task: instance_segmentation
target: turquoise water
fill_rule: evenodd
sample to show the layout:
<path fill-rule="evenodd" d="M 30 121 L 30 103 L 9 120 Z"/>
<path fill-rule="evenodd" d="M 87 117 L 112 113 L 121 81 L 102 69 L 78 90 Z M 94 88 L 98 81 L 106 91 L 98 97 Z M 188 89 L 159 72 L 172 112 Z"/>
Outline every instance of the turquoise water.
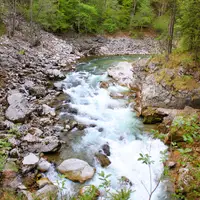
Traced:
<path fill-rule="evenodd" d="M 148 200 L 148 195 L 147 191 L 151 186 L 154 188 L 163 170 L 163 165 L 160 161 L 161 156 L 160 151 L 166 150 L 166 146 L 159 140 L 155 140 L 143 133 L 143 126 L 141 122 L 137 117 L 135 113 L 129 104 L 127 99 L 113 99 L 110 95 L 111 92 L 121 93 L 129 89 L 121 86 L 114 82 L 106 89 L 100 87 L 100 81 L 108 81 L 111 79 L 107 76 L 106 69 L 109 67 L 117 65 L 120 61 L 132 62 L 142 56 L 120 56 L 116 57 L 106 57 L 95 59 L 82 63 L 78 64 L 77 71 L 69 74 L 63 82 L 64 86 L 64 92 L 71 97 L 71 101 L 70 106 L 78 110 L 78 113 L 72 116 L 79 122 L 88 126 L 84 131 L 84 134 L 78 136 L 79 139 L 71 142 L 70 157 L 73 155 L 77 158 L 86 160 L 93 166 L 96 168 L 96 175 L 85 185 L 92 184 L 98 187 L 101 183 L 97 174 L 103 171 L 107 174 L 111 174 L 111 191 L 114 192 L 119 189 L 119 184 L 118 179 L 123 176 L 127 177 L 132 183 L 131 189 L 134 191 L 131 196 L 131 200 Z M 109 144 L 111 151 L 111 156 L 109 156 L 111 163 L 107 168 L 102 168 L 95 158 L 94 154 L 98 152 L 105 143 Z M 149 173 L 149 169 L 147 165 L 141 163 L 138 159 L 140 153 L 145 154 L 149 154 L 154 162 L 151 167 L 152 178 L 152 182 L 150 182 Z M 75 194 L 80 184 L 74 183 L 66 179 L 65 180 L 65 188 L 64 193 L 67 195 L 71 195 Z M 152 198 L 152 200 L 167 200 L 167 195 L 164 190 L 165 185 L 161 183 Z M 46 175 L 56 184 L 58 181 L 62 182 L 54 168 Z M 106 199 L 102 190 L 102 195 L 98 198 L 102 200 Z M 66 151 L 65 159 L 69 158 Z"/>

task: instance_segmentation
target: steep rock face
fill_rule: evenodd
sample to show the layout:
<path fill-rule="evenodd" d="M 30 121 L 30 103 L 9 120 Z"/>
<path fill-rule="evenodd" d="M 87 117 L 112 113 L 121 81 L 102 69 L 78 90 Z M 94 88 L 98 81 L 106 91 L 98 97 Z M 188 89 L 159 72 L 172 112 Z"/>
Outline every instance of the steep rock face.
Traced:
<path fill-rule="evenodd" d="M 186 106 L 190 106 L 196 108 L 200 108 L 200 84 L 199 84 L 194 81 L 194 84 L 184 80 L 184 77 L 180 78 L 174 78 L 174 76 L 178 76 L 175 70 L 164 69 L 161 69 L 154 73 L 147 75 L 142 86 L 142 103 L 143 107 L 153 106 L 154 107 L 173 108 L 178 109 L 182 109 Z M 194 85 L 192 88 L 190 84 Z M 162 74 L 164 73 L 165 75 Z"/>
<path fill-rule="evenodd" d="M 95 171 L 96 170 L 92 167 L 86 162 L 82 160 L 78 159 L 69 159 L 64 161 L 63 161 L 57 168 L 59 172 L 65 175 L 65 177 L 73 181 L 79 181 L 80 183 L 84 183 L 86 181 L 90 179 L 94 176 Z"/>
<path fill-rule="evenodd" d="M 149 107 L 163 108 L 182 109 L 186 106 L 190 106 L 194 108 L 200 108 L 200 85 L 197 79 L 195 79 L 195 73 L 187 75 L 190 72 L 185 72 L 185 74 L 180 74 L 181 67 L 171 68 L 162 68 L 159 63 L 155 63 L 150 60 L 152 59 L 142 58 L 144 59 L 139 59 L 132 64 L 125 62 L 120 63 L 117 65 L 108 69 L 108 74 L 120 84 L 128 87 L 132 89 L 138 88 L 136 89 L 140 91 L 136 95 L 136 104 L 135 109 L 138 111 L 140 116 L 144 110 Z"/>

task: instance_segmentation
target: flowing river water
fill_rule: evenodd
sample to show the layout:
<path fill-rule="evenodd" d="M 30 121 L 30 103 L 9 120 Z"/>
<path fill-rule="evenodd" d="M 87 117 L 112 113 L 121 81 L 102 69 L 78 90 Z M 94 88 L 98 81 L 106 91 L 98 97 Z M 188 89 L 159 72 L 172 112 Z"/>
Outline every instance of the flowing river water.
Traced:
<path fill-rule="evenodd" d="M 112 83 L 107 89 L 100 88 L 100 82 L 109 80 L 106 70 L 109 67 L 113 66 L 122 61 L 132 62 L 140 57 L 136 56 L 120 56 L 116 57 L 107 57 L 95 59 L 78 65 L 76 72 L 71 72 L 63 82 L 64 86 L 64 93 L 68 94 L 71 98 L 70 107 L 79 110 L 73 117 L 79 122 L 88 126 L 83 132 L 77 134 L 78 130 L 72 130 L 70 144 L 60 155 L 60 159 L 75 158 L 83 159 L 96 168 L 96 174 L 93 179 L 85 183 L 85 185 L 93 184 L 98 187 L 101 183 L 97 174 L 103 171 L 107 174 L 111 174 L 111 190 L 115 191 L 119 185 L 118 179 L 123 176 L 127 177 L 132 183 L 131 189 L 134 191 L 131 196 L 130 200 L 148 200 L 148 194 L 146 190 L 149 190 L 151 184 L 150 182 L 148 166 L 137 160 L 140 153 L 145 154 L 149 154 L 154 162 L 151 167 L 152 173 L 152 188 L 154 188 L 163 170 L 163 165 L 160 161 L 161 157 L 160 151 L 165 151 L 166 147 L 160 140 L 152 139 L 145 131 L 142 123 L 133 110 L 131 98 L 116 99 L 111 97 L 109 93 L 120 93 L 127 92 L 128 88 L 120 86 L 116 83 Z M 45 175 L 55 184 L 61 185 L 64 184 L 62 191 L 64 195 L 73 196 L 81 185 L 60 177 L 53 165 L 50 171 Z M 100 150 L 102 145 L 107 143 L 109 143 L 111 154 L 109 157 L 111 164 L 106 168 L 102 168 L 93 155 Z M 165 187 L 165 184 L 161 183 L 153 195 L 152 200 L 164 200 L 168 199 Z M 69 141 L 69 137 L 65 139 Z M 59 113 L 62 115 L 66 113 Z"/>

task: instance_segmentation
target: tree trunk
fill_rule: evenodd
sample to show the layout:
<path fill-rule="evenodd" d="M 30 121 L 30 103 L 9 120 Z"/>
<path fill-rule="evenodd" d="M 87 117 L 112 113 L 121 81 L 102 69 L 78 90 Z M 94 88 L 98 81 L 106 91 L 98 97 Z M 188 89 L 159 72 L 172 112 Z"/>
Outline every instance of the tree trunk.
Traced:
<path fill-rule="evenodd" d="M 12 38 L 14 36 L 16 25 L 16 0 L 13 0 L 12 5 L 12 15 L 11 13 L 12 17 L 12 21 L 11 30 L 11 34 L 10 34 Z"/>
<path fill-rule="evenodd" d="M 130 15 L 130 26 L 131 26 L 133 18 L 136 12 L 137 2 L 137 0 L 133 0 L 132 9 Z"/>
<path fill-rule="evenodd" d="M 168 29 L 169 33 L 168 38 L 167 53 L 167 58 L 169 58 L 169 56 L 172 52 L 173 38 L 174 32 L 174 28 L 176 16 L 176 0 L 173 0 L 171 9 L 171 13 L 169 27 L 169 31 Z"/>

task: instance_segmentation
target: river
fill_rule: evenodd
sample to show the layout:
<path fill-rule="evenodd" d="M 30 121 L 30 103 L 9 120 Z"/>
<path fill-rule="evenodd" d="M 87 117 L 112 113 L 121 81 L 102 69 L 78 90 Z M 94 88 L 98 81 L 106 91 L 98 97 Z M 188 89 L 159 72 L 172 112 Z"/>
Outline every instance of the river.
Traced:
<path fill-rule="evenodd" d="M 131 189 L 134 191 L 131 196 L 130 200 L 148 200 L 148 194 L 146 190 L 149 190 L 151 184 L 153 189 L 154 188 L 163 170 L 163 164 L 160 162 L 161 156 L 160 152 L 165 150 L 166 146 L 159 140 L 153 139 L 144 131 L 144 127 L 141 121 L 136 115 L 132 107 L 132 101 L 127 97 L 120 99 L 112 98 L 109 93 L 122 94 L 128 91 L 128 88 L 119 85 L 113 81 L 107 89 L 100 88 L 100 81 L 111 81 L 106 72 L 108 67 L 113 66 L 120 62 L 131 62 L 139 58 L 139 56 L 119 56 L 115 57 L 106 57 L 94 59 L 77 65 L 77 71 L 69 73 L 63 82 L 64 86 L 64 93 L 68 94 L 71 98 L 70 107 L 78 110 L 79 113 L 72 115 L 77 121 L 88 126 L 83 133 L 77 134 L 77 130 L 73 130 L 71 134 L 72 138 L 70 144 L 70 148 L 66 148 L 60 155 L 60 159 L 75 158 L 83 159 L 96 168 L 96 174 L 91 181 L 86 182 L 86 185 L 91 184 L 98 186 L 101 184 L 98 173 L 103 171 L 107 174 L 111 174 L 111 190 L 114 191 L 119 187 L 118 179 L 123 176 L 127 177 L 132 183 Z M 50 171 L 46 175 L 55 185 L 65 183 L 61 193 L 69 196 L 73 196 L 81 185 L 70 181 L 59 176 L 54 167 L 52 166 Z M 100 150 L 102 145 L 109 144 L 111 153 L 109 157 L 111 164 L 106 168 L 102 168 L 93 155 Z M 150 155 L 154 162 L 151 166 L 152 176 L 152 182 L 150 183 L 148 166 L 139 161 L 140 153 Z M 164 200 L 168 199 L 165 190 L 165 184 L 161 183 L 153 195 L 152 200 Z M 65 140 L 70 140 L 67 136 Z M 61 116 L 66 113 L 60 113 Z M 98 199 L 104 199 L 102 196 Z"/>

